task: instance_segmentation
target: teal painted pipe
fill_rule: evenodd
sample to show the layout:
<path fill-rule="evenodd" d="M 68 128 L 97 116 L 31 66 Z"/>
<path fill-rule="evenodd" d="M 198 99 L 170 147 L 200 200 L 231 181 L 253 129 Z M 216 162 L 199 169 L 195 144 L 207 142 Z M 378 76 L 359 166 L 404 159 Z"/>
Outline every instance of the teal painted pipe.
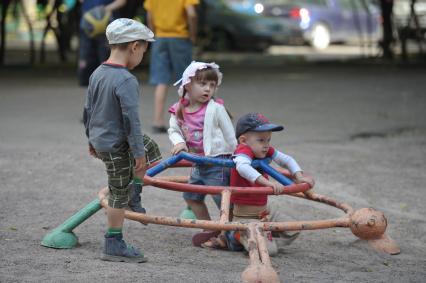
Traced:
<path fill-rule="evenodd" d="M 99 199 L 95 199 L 90 203 L 69 218 L 62 224 L 53 230 L 44 237 L 41 243 L 42 246 L 61 249 L 72 248 L 78 243 L 78 237 L 71 231 L 102 208 L 101 204 Z"/>

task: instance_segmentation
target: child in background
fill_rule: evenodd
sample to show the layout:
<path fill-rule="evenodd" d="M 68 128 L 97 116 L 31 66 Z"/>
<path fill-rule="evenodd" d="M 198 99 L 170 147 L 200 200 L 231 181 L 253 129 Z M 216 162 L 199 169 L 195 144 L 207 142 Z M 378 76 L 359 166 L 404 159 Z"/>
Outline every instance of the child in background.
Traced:
<path fill-rule="evenodd" d="M 272 158 L 272 160 L 280 166 L 289 169 L 293 176 L 295 183 L 307 182 L 312 188 L 314 185 L 314 180 L 310 177 L 304 175 L 302 170 L 298 164 L 292 157 L 281 152 L 270 146 L 272 132 L 280 131 L 284 129 L 282 126 L 270 123 L 262 114 L 256 113 L 250 113 L 243 116 L 238 120 L 236 128 L 236 136 L 238 140 L 238 146 L 234 153 L 233 157 L 236 167 L 231 169 L 231 176 L 230 185 L 238 187 L 250 187 L 261 186 L 272 187 L 275 194 L 283 193 L 284 187 L 281 183 L 271 182 L 266 174 L 263 174 L 251 166 L 251 162 L 255 159 Z M 285 221 L 285 218 L 280 215 L 280 211 L 267 205 L 267 195 L 249 194 L 243 195 L 231 195 L 231 202 L 233 209 L 233 221 L 245 223 L 252 221 Z M 248 236 L 246 232 L 232 232 L 223 233 L 216 238 L 213 238 L 202 245 L 204 247 L 235 250 L 238 250 L 238 243 L 242 244 L 248 252 Z M 299 232 L 294 233 L 282 232 L 267 232 L 267 245 L 269 253 L 272 256 L 278 252 L 278 247 L 271 237 L 277 237 L 282 239 L 282 243 L 288 245 L 299 236 Z"/>
<path fill-rule="evenodd" d="M 170 120 L 169 137 L 173 145 L 172 154 L 177 154 L 182 151 L 209 157 L 228 158 L 232 155 L 237 145 L 234 129 L 229 115 L 223 105 L 223 101 L 214 98 L 215 93 L 222 80 L 222 74 L 219 70 L 219 66 L 214 63 L 192 62 L 185 70 L 181 79 L 175 85 L 181 83 L 178 92 L 181 99 L 168 110 L 171 114 Z M 192 169 L 189 183 L 216 186 L 229 186 L 229 168 L 207 165 L 197 165 Z M 187 204 L 193 211 L 197 219 L 210 220 L 210 216 L 204 200 L 205 194 L 185 192 L 183 196 Z M 192 242 L 197 246 L 214 236 L 218 236 L 218 232 L 204 232 L 194 235 Z M 216 204 L 220 209 L 221 195 L 214 195 L 213 198 Z"/>
<path fill-rule="evenodd" d="M 102 30 L 101 28 L 93 26 L 96 24 L 102 26 L 102 20 L 98 20 L 91 15 L 92 22 L 88 22 L 85 18 L 86 16 L 96 9 L 96 10 L 106 14 L 111 13 L 111 17 L 115 19 L 119 18 L 120 9 L 127 4 L 127 0 L 80 0 L 80 8 L 81 20 L 79 24 L 79 34 L 78 73 L 79 85 L 86 87 L 88 86 L 90 76 L 99 65 L 108 58 L 110 52 L 104 28 L 102 34 L 94 35 L 89 35 L 87 29 L 88 26 L 94 29 Z"/>
<path fill-rule="evenodd" d="M 106 30 L 106 35 L 111 48 L 111 52 L 108 60 L 98 67 L 93 73 L 90 78 L 84 110 L 84 123 L 89 143 L 89 153 L 95 157 L 99 158 L 104 162 L 108 176 L 108 182 L 109 194 L 107 212 L 108 229 L 105 235 L 105 242 L 104 249 L 101 259 L 109 261 L 140 262 L 145 262 L 146 258 L 138 249 L 126 244 L 123 239 L 122 230 L 124 219 L 124 208 L 128 205 L 130 185 L 134 175 L 140 179 L 144 178 L 146 167 L 146 159 L 144 147 L 144 143 L 138 111 L 139 107 L 139 85 L 136 77 L 129 72 L 140 63 L 148 46 L 148 42 L 154 41 L 154 33 L 142 24 L 130 19 L 120 18 L 109 24 Z"/>

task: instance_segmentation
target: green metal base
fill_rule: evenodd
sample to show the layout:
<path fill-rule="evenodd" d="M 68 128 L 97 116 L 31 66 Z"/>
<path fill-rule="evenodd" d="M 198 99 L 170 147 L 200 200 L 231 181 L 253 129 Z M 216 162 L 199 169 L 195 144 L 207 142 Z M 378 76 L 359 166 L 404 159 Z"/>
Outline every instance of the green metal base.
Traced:
<path fill-rule="evenodd" d="M 194 213 L 191 209 L 192 208 L 188 207 L 186 209 L 182 211 L 179 217 L 183 219 L 196 220 L 196 217 Z"/>
<path fill-rule="evenodd" d="M 77 245 L 78 241 L 77 236 L 71 231 L 95 213 L 101 209 L 101 205 L 99 199 L 95 199 L 90 203 L 83 208 L 68 219 L 62 224 L 54 229 L 43 238 L 41 245 L 47 247 L 61 249 L 67 249 L 72 248 Z"/>
<path fill-rule="evenodd" d="M 76 235 L 72 232 L 65 232 L 55 229 L 50 233 L 45 235 L 41 243 L 42 246 L 53 248 L 62 249 L 68 249 L 72 248 L 76 246 L 78 242 L 78 239 Z"/>

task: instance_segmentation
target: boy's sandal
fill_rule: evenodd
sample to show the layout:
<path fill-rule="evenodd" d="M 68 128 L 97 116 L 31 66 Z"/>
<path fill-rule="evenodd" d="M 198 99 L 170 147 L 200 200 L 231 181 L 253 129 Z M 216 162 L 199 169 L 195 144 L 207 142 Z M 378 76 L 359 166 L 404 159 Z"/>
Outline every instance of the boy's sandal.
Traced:
<path fill-rule="evenodd" d="M 240 237 L 240 233 L 239 231 L 233 232 L 235 231 L 228 231 L 224 233 L 227 241 L 228 246 L 228 250 L 233 251 L 242 251 L 244 250 L 244 246 L 239 242 Z"/>
<path fill-rule="evenodd" d="M 228 250 L 228 248 L 227 241 L 225 236 L 221 234 L 217 237 L 213 237 L 209 240 L 201 245 L 202 248 L 207 248 L 224 250 Z"/>
<path fill-rule="evenodd" d="M 201 243 L 202 244 L 210 240 L 211 238 L 216 237 L 220 234 L 220 231 L 204 231 L 194 235 L 192 238 L 192 243 L 194 246 L 201 247 Z"/>

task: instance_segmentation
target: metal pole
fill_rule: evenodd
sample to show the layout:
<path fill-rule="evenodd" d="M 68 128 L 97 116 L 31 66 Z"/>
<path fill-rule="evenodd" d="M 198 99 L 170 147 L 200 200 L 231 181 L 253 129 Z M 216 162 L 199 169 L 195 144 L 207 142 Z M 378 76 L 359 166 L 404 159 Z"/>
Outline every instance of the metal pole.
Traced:
<path fill-rule="evenodd" d="M 221 211 L 220 222 L 222 223 L 229 222 L 229 216 L 231 192 L 228 190 L 223 190 L 222 193 L 221 207 Z"/>
<path fill-rule="evenodd" d="M 99 199 L 96 199 L 87 205 L 82 209 L 69 218 L 62 224 L 53 230 L 44 237 L 41 243 L 42 246 L 61 249 L 70 248 L 74 247 L 77 244 L 78 240 L 77 236 L 71 231 L 103 207 L 101 205 Z"/>

